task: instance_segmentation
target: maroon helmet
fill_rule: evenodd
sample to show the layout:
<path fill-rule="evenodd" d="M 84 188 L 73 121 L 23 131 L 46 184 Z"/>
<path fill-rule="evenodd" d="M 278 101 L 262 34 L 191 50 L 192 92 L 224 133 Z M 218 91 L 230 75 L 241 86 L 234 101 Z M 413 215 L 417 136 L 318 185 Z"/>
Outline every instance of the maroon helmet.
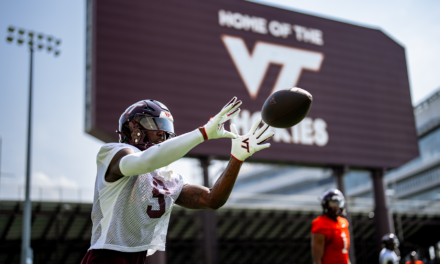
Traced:
<path fill-rule="evenodd" d="M 147 131 L 164 131 L 163 141 L 175 137 L 173 122 L 173 118 L 168 108 L 163 104 L 158 101 L 148 99 L 137 102 L 126 109 L 121 116 L 119 122 L 119 131 L 115 131 L 120 135 L 120 142 L 129 144 L 143 150 L 155 145 L 155 143 L 151 142 L 147 135 Z"/>

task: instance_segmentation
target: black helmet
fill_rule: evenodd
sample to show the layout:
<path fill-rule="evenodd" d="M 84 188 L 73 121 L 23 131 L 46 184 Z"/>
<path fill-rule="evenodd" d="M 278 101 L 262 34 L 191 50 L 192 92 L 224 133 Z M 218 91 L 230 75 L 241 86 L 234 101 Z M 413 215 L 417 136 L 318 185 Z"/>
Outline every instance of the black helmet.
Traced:
<path fill-rule="evenodd" d="M 323 210 L 323 214 L 324 214 L 332 218 L 336 218 L 338 216 L 342 215 L 346 215 L 345 208 L 345 199 L 342 193 L 342 192 L 337 189 L 330 189 L 323 193 L 323 194 L 320 199 Z"/>
<path fill-rule="evenodd" d="M 147 99 L 148 100 L 143 100 L 136 103 L 127 108 L 122 114 L 119 121 L 119 131 L 115 131 L 120 135 L 120 142 L 132 145 L 142 150 L 144 150 L 156 144 L 151 142 L 147 135 L 146 131 L 164 131 L 162 141 L 172 138 L 176 136 L 174 132 L 173 118 L 168 108 L 163 104 L 158 101 Z"/>
<path fill-rule="evenodd" d="M 382 247 L 386 248 L 390 250 L 394 250 L 398 248 L 399 246 L 399 241 L 396 235 L 392 233 L 391 233 L 384 235 L 382 238 Z"/>
<path fill-rule="evenodd" d="M 418 255 L 417 255 L 416 251 L 412 251 L 410 254 L 410 259 L 413 260 L 417 260 L 418 259 Z"/>

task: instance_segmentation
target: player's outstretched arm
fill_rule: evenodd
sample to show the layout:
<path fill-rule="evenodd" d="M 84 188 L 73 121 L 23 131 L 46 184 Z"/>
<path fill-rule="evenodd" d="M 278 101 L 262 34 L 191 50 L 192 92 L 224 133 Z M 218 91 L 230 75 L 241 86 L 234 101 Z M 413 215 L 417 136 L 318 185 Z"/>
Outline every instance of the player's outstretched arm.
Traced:
<path fill-rule="evenodd" d="M 235 135 L 224 129 L 224 123 L 232 118 L 239 113 L 240 109 L 241 101 L 237 101 L 235 96 L 231 101 L 226 104 L 221 111 L 204 126 L 196 130 L 168 140 L 162 143 L 152 147 L 142 152 L 128 155 L 123 157 L 120 162 L 120 170 L 124 176 L 138 175 L 154 171 L 156 169 L 164 167 L 181 158 L 193 148 L 205 140 L 221 138 L 234 138 Z"/>
<path fill-rule="evenodd" d="M 269 143 L 264 143 L 273 136 L 273 133 L 263 134 L 268 129 L 268 125 L 265 125 L 257 131 L 257 129 L 262 120 L 255 123 L 247 134 L 243 136 L 238 135 L 234 125 L 231 125 L 231 132 L 236 136 L 232 141 L 232 145 L 231 158 L 226 169 L 218 179 L 212 188 L 208 188 L 196 185 L 185 185 L 182 190 L 176 202 L 179 205 L 191 209 L 212 209 L 216 210 L 224 205 L 228 199 L 233 188 L 243 161 L 257 151 L 270 147 Z"/>
<path fill-rule="evenodd" d="M 176 202 L 180 206 L 191 209 L 212 209 L 216 210 L 225 204 L 232 190 L 243 162 L 231 157 L 231 158 L 226 168 L 211 189 L 203 186 L 186 184 L 188 185 L 183 186 L 182 190 Z"/>
<path fill-rule="evenodd" d="M 111 182 L 116 181 L 124 176 L 129 176 L 138 175 L 154 171 L 154 170 L 168 165 L 184 156 L 190 150 L 205 140 L 221 138 L 232 138 L 236 137 L 234 134 L 224 129 L 224 123 L 233 118 L 240 111 L 239 107 L 242 102 L 235 97 L 226 104 L 218 114 L 209 121 L 206 125 L 195 130 L 164 142 L 148 149 L 142 152 L 134 153 L 134 151 L 128 148 L 120 151 L 115 155 L 110 164 L 105 177 L 106 181 Z"/>

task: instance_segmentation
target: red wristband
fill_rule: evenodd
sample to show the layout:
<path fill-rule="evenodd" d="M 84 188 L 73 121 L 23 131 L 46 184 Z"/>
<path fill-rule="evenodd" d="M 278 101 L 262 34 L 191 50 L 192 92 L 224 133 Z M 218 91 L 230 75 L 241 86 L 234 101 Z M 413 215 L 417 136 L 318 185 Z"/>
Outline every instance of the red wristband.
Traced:
<path fill-rule="evenodd" d="M 206 131 L 204 127 L 200 127 L 199 130 L 201 133 L 204 139 L 204 140 L 208 140 L 208 137 Z"/>

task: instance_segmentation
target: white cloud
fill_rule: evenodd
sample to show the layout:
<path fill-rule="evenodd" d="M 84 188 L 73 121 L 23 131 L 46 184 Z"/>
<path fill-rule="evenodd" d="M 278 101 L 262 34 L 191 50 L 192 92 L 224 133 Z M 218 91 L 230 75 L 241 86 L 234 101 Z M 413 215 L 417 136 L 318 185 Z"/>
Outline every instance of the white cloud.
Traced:
<path fill-rule="evenodd" d="M 42 172 L 34 172 L 32 176 L 32 184 L 33 186 L 44 187 L 50 187 L 48 188 L 59 187 L 73 189 L 78 189 L 78 184 L 74 181 L 70 179 L 65 176 L 50 177 L 44 173 Z"/>

